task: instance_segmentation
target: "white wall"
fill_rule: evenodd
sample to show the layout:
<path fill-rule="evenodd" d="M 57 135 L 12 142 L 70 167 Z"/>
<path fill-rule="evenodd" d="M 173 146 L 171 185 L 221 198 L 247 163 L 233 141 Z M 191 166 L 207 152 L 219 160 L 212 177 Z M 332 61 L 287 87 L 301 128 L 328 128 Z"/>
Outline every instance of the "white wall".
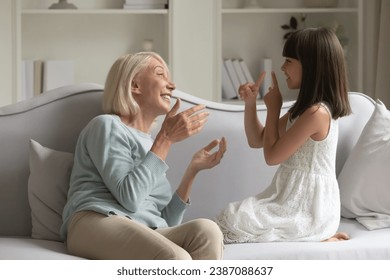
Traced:
<path fill-rule="evenodd" d="M 177 0 L 169 2 L 173 11 L 171 16 L 172 24 L 172 41 L 171 56 L 171 63 L 170 68 L 173 69 L 173 79 L 179 89 L 201 98 L 210 99 L 210 96 L 215 96 L 217 89 L 219 93 L 220 86 L 216 86 L 220 80 L 216 65 L 213 63 L 210 68 L 210 62 L 215 61 L 216 54 L 214 45 L 217 41 L 215 30 L 217 29 L 212 27 L 215 22 L 214 18 L 216 13 L 216 1 L 204 0 Z M 187 50 L 191 47 L 196 46 L 196 51 L 190 52 Z M 207 67 L 202 66 L 206 62 Z M 175 24 L 175 22 L 180 22 L 180 24 Z M 179 10 L 180 13 L 174 12 Z"/>

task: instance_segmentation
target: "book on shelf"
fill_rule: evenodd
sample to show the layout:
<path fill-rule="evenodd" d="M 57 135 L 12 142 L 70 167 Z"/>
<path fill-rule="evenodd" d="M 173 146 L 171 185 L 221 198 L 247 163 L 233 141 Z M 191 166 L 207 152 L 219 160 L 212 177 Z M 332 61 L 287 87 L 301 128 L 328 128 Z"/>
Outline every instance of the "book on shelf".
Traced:
<path fill-rule="evenodd" d="M 272 73 L 271 75 L 272 69 L 272 59 L 268 58 L 264 58 L 261 63 L 261 71 L 265 71 L 266 75 L 261 86 L 260 91 L 261 98 L 265 97 L 264 96 L 268 91 L 269 87 L 273 86 L 272 85 Z"/>
<path fill-rule="evenodd" d="M 254 80 L 252 74 L 250 72 L 248 67 L 246 63 L 243 59 L 240 59 L 239 62 L 247 82 L 254 83 Z"/>
<path fill-rule="evenodd" d="M 233 64 L 232 59 L 225 59 L 224 62 L 228 75 L 229 76 L 231 80 L 235 91 L 237 96 L 238 96 L 238 91 L 240 84 L 240 82 L 237 75 Z"/>
<path fill-rule="evenodd" d="M 43 71 L 43 61 L 41 60 L 35 60 L 34 63 L 34 96 L 41 94 L 43 91 L 42 83 Z"/>
<path fill-rule="evenodd" d="M 21 99 L 23 100 L 31 98 L 42 93 L 42 60 L 22 60 L 22 72 L 21 79 L 22 83 L 21 94 Z"/>
<path fill-rule="evenodd" d="M 247 80 L 245 76 L 239 61 L 238 59 L 233 59 L 232 62 L 237 75 L 238 79 L 240 83 L 241 84 L 239 85 L 244 84 L 248 81 Z"/>
<path fill-rule="evenodd" d="M 66 60 L 48 60 L 43 62 L 43 77 L 42 84 L 43 86 L 41 90 L 46 91 L 63 86 L 71 84 L 74 84 L 74 62 Z"/>
<path fill-rule="evenodd" d="M 224 62 L 222 62 L 221 69 L 221 73 L 222 91 L 222 95 L 223 99 L 229 100 L 237 98 L 237 92 L 234 88 L 233 84 L 230 78 L 228 73 Z"/>
<path fill-rule="evenodd" d="M 74 61 L 50 60 L 46 61 L 42 60 L 23 60 L 21 70 L 22 70 L 21 77 L 21 100 L 28 99 L 40 94 L 45 91 L 66 85 L 73 84 L 74 82 Z"/>
<path fill-rule="evenodd" d="M 22 81 L 21 90 L 21 97 L 20 95 L 21 100 L 29 99 L 33 97 L 34 95 L 34 61 L 32 60 L 24 60 L 22 61 L 21 74 L 21 83 Z"/>
<path fill-rule="evenodd" d="M 224 59 L 221 67 L 222 71 L 222 90 L 223 98 L 226 99 L 239 98 L 238 90 L 240 85 L 248 82 L 250 83 L 254 83 L 254 80 L 245 61 L 241 58 L 237 59 Z M 230 93 L 231 91 L 229 89 L 231 84 L 233 88 L 234 96 Z M 227 82 L 230 81 L 230 83 Z"/>

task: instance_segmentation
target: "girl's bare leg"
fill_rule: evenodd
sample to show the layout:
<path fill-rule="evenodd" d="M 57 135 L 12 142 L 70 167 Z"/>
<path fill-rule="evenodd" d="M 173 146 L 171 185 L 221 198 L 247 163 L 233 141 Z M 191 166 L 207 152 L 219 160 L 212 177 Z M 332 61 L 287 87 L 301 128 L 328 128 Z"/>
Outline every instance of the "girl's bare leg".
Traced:
<path fill-rule="evenodd" d="M 349 240 L 350 238 L 348 234 L 343 232 L 337 232 L 336 234 L 329 238 L 322 241 L 323 242 L 329 242 L 338 241 Z"/>

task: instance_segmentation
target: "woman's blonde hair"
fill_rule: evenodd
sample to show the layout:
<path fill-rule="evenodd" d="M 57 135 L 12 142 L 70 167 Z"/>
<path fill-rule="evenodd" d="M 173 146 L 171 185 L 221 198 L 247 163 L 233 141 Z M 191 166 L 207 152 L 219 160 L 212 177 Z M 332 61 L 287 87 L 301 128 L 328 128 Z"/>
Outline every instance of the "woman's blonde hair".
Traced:
<path fill-rule="evenodd" d="M 159 54 L 152 52 L 141 52 L 133 54 L 125 54 L 118 58 L 111 67 L 107 76 L 104 89 L 102 101 L 103 112 L 107 114 L 115 114 L 121 116 L 126 116 L 130 121 L 139 113 L 139 107 L 132 94 L 131 87 L 134 79 L 137 74 L 145 70 L 149 64 L 152 57 L 160 61 L 168 70 L 168 68 L 165 62 Z"/>

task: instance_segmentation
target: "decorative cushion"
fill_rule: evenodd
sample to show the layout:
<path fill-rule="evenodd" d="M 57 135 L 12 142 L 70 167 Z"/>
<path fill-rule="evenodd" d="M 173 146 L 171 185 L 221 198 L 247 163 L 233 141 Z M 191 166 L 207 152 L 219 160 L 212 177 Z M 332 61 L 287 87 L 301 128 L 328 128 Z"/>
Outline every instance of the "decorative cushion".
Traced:
<path fill-rule="evenodd" d="M 384 104 L 378 100 L 373 113 L 363 130 L 355 146 L 352 150 L 341 171 L 338 178 L 340 188 L 341 204 L 341 216 L 348 218 L 354 218 L 368 229 L 371 230 L 390 227 L 390 113 L 386 108 Z"/>
<path fill-rule="evenodd" d="M 62 212 L 66 202 L 69 185 L 70 176 L 73 165 L 73 154 L 65 152 L 57 151 L 44 147 L 34 140 L 30 140 L 30 174 L 28 182 L 28 198 L 31 209 L 32 221 L 32 238 L 60 241 L 62 241 L 60 237 L 60 228 L 62 224 Z"/>

